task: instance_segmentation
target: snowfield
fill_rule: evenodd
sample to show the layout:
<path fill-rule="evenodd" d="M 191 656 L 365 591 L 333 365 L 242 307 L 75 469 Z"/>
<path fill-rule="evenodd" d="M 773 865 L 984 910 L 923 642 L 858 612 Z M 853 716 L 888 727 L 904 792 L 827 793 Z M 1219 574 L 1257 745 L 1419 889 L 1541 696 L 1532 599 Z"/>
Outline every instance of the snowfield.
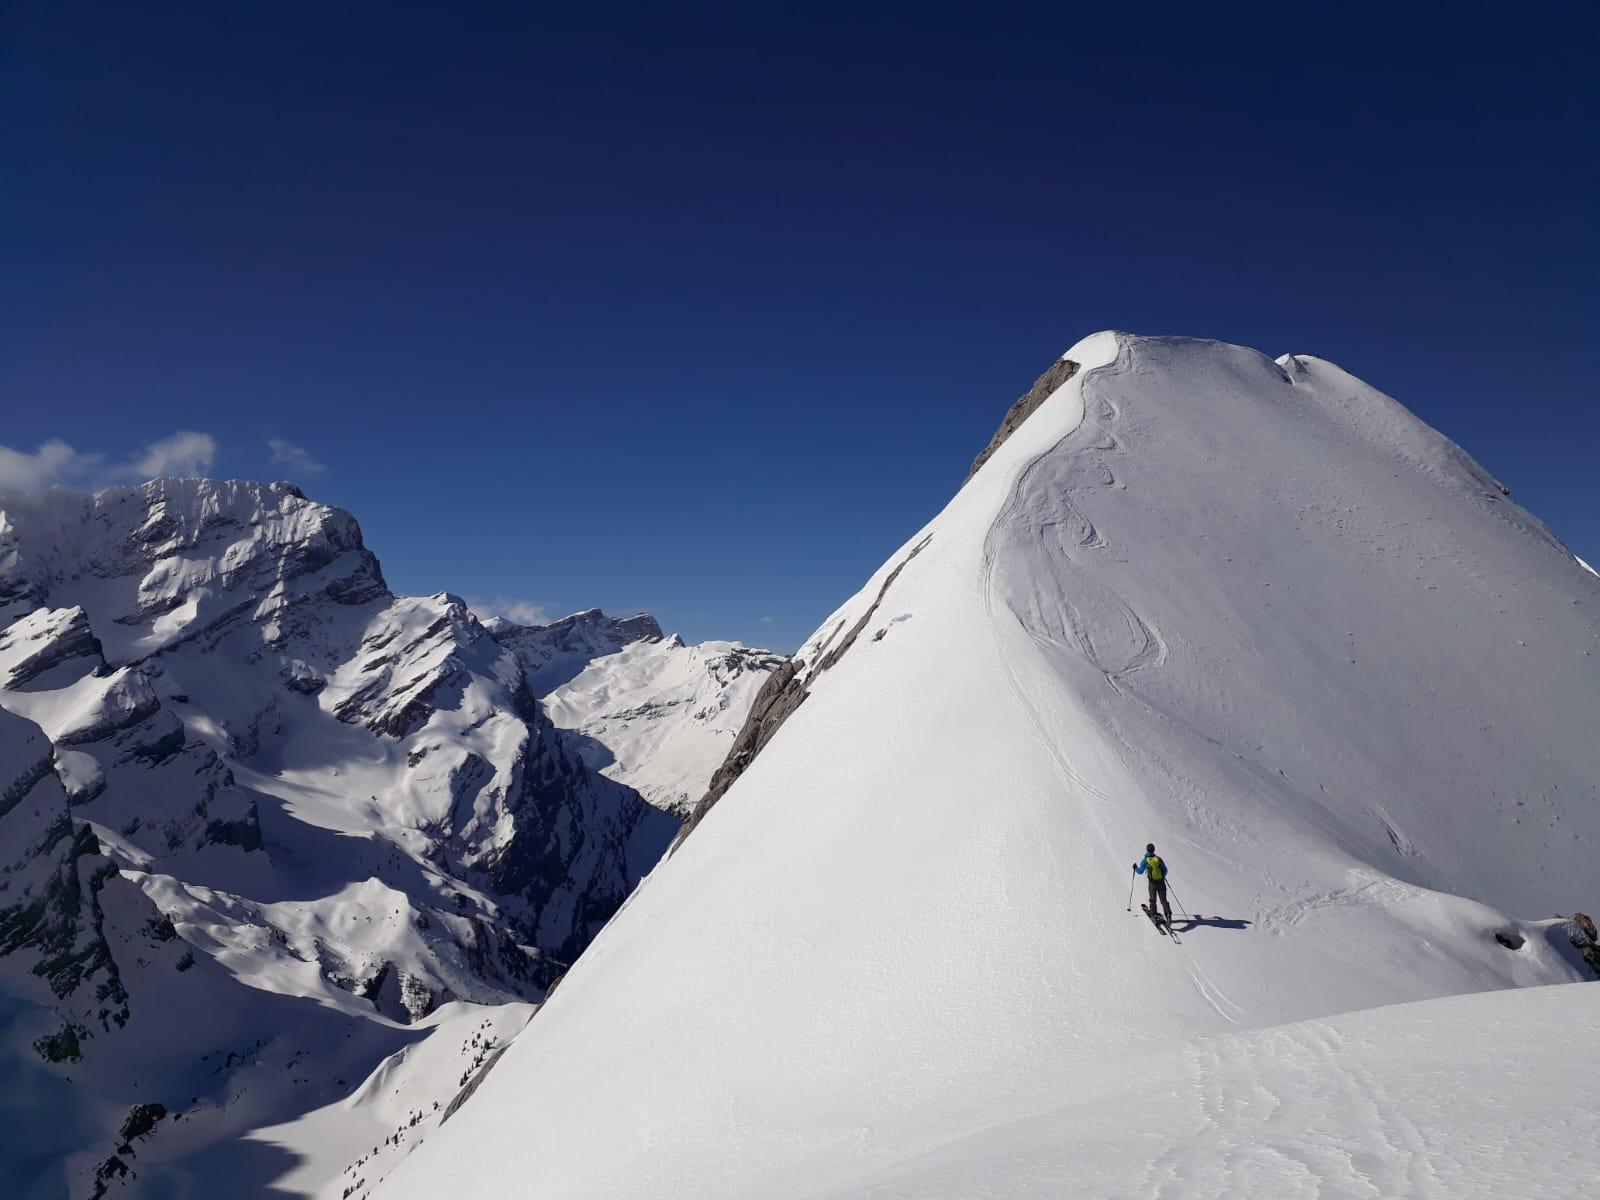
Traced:
<path fill-rule="evenodd" d="M 382 1200 L 459 1196 L 856 1198 L 1574 1196 L 1600 1175 L 1600 1098 L 1588 1049 L 1600 1028 L 1600 994 L 1563 915 L 1600 906 L 1594 867 L 1600 832 L 1600 582 L 1472 458 L 1397 403 L 1327 362 L 1207 342 L 1098 333 L 1065 354 L 1078 365 L 960 490 L 798 653 L 794 686 L 807 693 L 760 754 L 606 927 L 467 1102 L 377 1189 Z M 1166 856 L 1183 916 L 1171 941 L 1133 908 L 1131 863 L 1149 840 Z"/>

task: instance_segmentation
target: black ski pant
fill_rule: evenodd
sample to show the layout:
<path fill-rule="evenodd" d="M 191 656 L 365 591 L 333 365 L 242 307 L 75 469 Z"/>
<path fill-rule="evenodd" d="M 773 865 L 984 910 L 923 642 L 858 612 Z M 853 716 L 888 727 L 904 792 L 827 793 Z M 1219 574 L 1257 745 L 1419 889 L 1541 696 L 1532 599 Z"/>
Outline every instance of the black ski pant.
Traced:
<path fill-rule="evenodd" d="M 1167 886 L 1165 879 L 1150 878 L 1148 882 L 1149 886 L 1149 911 L 1153 914 L 1158 911 L 1158 899 L 1160 910 L 1164 912 L 1165 917 L 1170 921 L 1172 914 L 1170 903 L 1168 899 Z"/>

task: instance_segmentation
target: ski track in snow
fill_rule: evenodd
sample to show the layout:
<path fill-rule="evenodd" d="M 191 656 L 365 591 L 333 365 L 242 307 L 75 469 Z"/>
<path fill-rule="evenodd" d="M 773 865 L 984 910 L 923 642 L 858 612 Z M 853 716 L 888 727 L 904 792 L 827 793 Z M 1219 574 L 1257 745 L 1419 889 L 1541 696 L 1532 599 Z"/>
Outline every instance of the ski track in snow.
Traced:
<path fill-rule="evenodd" d="M 1082 414 L 1077 424 L 1023 470 L 984 542 L 981 589 L 996 651 L 1013 695 L 1067 780 L 1102 803 L 1115 804 L 1114 797 L 1078 772 L 1020 683 L 999 624 L 1003 608 L 1036 644 L 1077 651 L 1104 675 L 1106 682 L 1121 695 L 1129 695 L 1128 677 L 1138 671 L 1161 665 L 1167 650 L 1158 632 L 1123 600 L 1100 587 L 1099 605 L 1113 614 L 1109 636 L 1096 637 L 1087 618 L 1070 599 L 1098 586 L 1089 571 L 1072 560 L 1075 552 L 1106 552 L 1110 546 L 1089 518 L 1065 496 L 1065 520 L 1042 520 L 1024 512 L 1035 474 L 1043 464 L 1071 456 L 1072 470 L 1086 482 L 1074 486 L 1087 488 L 1116 486 L 1114 471 L 1101 456 L 1121 450 L 1113 429 L 1118 415 L 1115 405 L 1091 391 L 1104 374 L 1128 369 L 1130 347 L 1122 345 L 1115 362 L 1087 371 L 1061 386 L 1081 388 Z M 1003 542 L 1019 533 L 1037 540 L 1041 559 L 1055 568 L 1052 592 L 1067 599 L 1065 631 L 1054 630 L 1043 603 L 1021 612 L 999 597 L 994 575 Z M 1228 1025 L 1237 1026 L 1246 1011 L 1233 1002 L 1190 957 L 1183 966 L 1197 993 Z M 1092 805 L 1084 808 L 1110 858 L 1118 853 Z M 1101 649 L 1123 634 L 1124 652 L 1114 658 Z M 1181 940 L 1168 939 L 1189 958 Z M 1063 529 L 1072 531 L 1073 536 L 1061 537 Z"/>
<path fill-rule="evenodd" d="M 823 1188 L 794 1193 L 808 1200 L 922 1200 L 930 1196 L 1001 1200 L 1068 1195 L 1110 1200 L 1232 1200 L 1242 1197 L 1285 1197 L 1291 1200 L 1386 1200 L 1472 1196 L 1554 1200 L 1581 1195 L 1600 1122 L 1584 1102 L 1543 1113 L 1533 1100 L 1546 1086 L 1550 1031 L 1559 1027 L 1578 1040 L 1597 1031 L 1593 1007 L 1581 1003 L 1581 984 L 1526 993 L 1473 996 L 1189 1041 L 1159 1054 L 1143 1053 L 1121 1063 L 1113 1077 L 1090 1075 L 1080 1098 L 1021 1119 L 994 1121 L 934 1149 L 878 1168 L 878 1182 L 846 1189 Z"/>
<path fill-rule="evenodd" d="M 1023 523 L 1021 512 L 1028 485 L 1035 471 L 1080 433 L 1088 419 L 1087 394 L 1079 421 L 1052 448 L 1036 457 L 1021 473 L 985 539 L 981 561 L 981 593 L 996 654 L 1011 693 L 1033 727 L 1037 741 L 1047 749 L 1064 777 L 1084 792 L 1104 802 L 1113 803 L 1115 798 L 1083 776 L 1073 765 L 1039 715 L 1038 707 L 1024 689 L 1002 633 L 997 608 L 997 588 L 994 577 L 1002 539 Z M 1022 614 L 1006 605 L 1011 617 L 1034 641 L 1062 647 L 1068 644 L 1062 637 L 1041 631 L 1043 614 Z M 1070 616 L 1072 644 L 1104 672 L 1105 668 L 1094 658 L 1093 642 L 1081 619 Z M 1089 520 L 1074 509 L 1071 513 L 1079 528 L 1078 546 L 1103 548 L 1105 544 Z M 1087 393 L 1090 380 L 1107 366 L 1085 372 L 1064 384 L 1058 393 L 1075 387 Z M 1052 522 L 1039 528 L 1041 542 L 1047 531 L 1053 532 L 1060 526 Z M 1111 854 L 1111 843 L 1097 822 L 1095 829 Z M 1145 655 L 1131 656 L 1127 670 L 1141 663 Z M 1133 622 L 1144 626 L 1130 610 Z M 1128 351 L 1120 349 L 1118 363 Z M 1093 809 L 1085 808 L 1086 815 L 1093 817 Z M 1053 563 L 1059 561 L 1053 556 L 1044 556 Z M 1063 586 L 1062 593 L 1067 595 L 1071 588 Z M 1040 406 L 1049 405 L 1054 395 Z"/>

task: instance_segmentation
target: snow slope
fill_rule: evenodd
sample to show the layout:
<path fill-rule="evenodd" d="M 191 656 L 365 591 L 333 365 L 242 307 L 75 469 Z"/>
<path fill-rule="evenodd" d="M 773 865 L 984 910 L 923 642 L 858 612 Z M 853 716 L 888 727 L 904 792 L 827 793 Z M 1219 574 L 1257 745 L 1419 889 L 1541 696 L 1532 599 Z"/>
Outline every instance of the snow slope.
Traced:
<path fill-rule="evenodd" d="M 1390 399 L 1329 363 L 1207 342 L 1102 333 L 1065 355 L 1079 364 L 958 493 L 798 654 L 791 714 L 740 777 L 606 928 L 453 1123 L 434 1134 L 378 1191 L 386 1199 L 505 1195 L 535 1184 L 545 1197 L 888 1197 L 1568 1195 L 1598 1168 L 1592 1072 L 1574 1048 L 1595 1035 L 1596 991 L 1555 985 L 1593 977 L 1556 914 L 1593 906 L 1600 777 L 1600 583 L 1469 456 Z M 1128 910 L 1132 861 L 1148 839 L 1165 853 L 1187 921 L 1176 945 Z"/>

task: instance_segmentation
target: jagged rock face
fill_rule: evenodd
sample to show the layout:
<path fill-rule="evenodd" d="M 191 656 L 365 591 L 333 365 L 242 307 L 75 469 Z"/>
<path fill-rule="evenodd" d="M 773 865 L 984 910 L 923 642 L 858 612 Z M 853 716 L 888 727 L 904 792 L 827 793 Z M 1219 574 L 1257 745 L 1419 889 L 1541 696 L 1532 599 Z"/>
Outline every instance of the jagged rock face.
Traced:
<path fill-rule="evenodd" d="M 81 608 L 55 610 L 40 608 L 13 623 L 10 627 L 0 632 L 0 656 L 8 664 L 5 676 L 0 679 L 0 687 L 15 688 L 27 684 L 54 667 L 81 658 L 101 659 L 101 645 L 90 629 L 86 616 Z"/>
<path fill-rule="evenodd" d="M 283 632 L 276 619 L 317 596 L 342 604 L 363 604 L 389 595 L 376 560 L 363 546 L 359 528 L 347 512 L 310 502 L 293 485 L 182 480 L 157 480 L 138 488 L 114 489 L 88 496 L 60 493 L 9 503 L 0 526 L 0 597 L 10 597 L 9 608 L 82 595 L 92 626 L 114 660 L 136 660 L 248 614 L 272 638 Z"/>
<path fill-rule="evenodd" d="M 79 1041 L 91 1023 L 103 1030 L 127 1020 L 126 996 L 101 933 L 96 896 L 108 866 L 91 831 L 70 821 L 67 795 L 54 773 L 51 745 L 35 725 L 0 710 L 0 815 L 10 836 L 0 848 L 0 956 L 31 950 L 31 973 L 47 986 L 62 1016 L 62 1030 L 49 1034 L 48 1057 L 77 1058 Z"/>
<path fill-rule="evenodd" d="M 82 1100 L 58 1126 L 63 1160 L 74 1151 L 70 1193 L 88 1194 L 97 1160 L 106 1186 L 119 1186 L 114 1129 L 97 1124 L 110 1099 L 205 1113 L 195 1145 L 221 1145 L 264 1119 L 339 1099 L 375 1065 L 373 1033 L 422 1020 L 443 1003 L 531 1000 L 576 957 L 664 850 L 677 824 L 625 785 L 596 773 L 536 703 L 526 663 L 582 670 L 583 657 L 661 633 L 648 616 L 609 625 L 596 613 L 496 640 L 455 596 L 393 597 L 353 518 L 281 484 L 164 480 L 89 496 L 58 493 L 0 502 L 0 994 L 19 996 L 29 1014 L 0 1053 L 26 1074 L 71 1061 Z M 256 1078 L 264 1062 L 293 1063 L 297 1089 Z"/>
<path fill-rule="evenodd" d="M 969 481 L 1023 423 L 1052 395 L 1079 371 L 1079 363 L 1064 357 L 1055 361 L 1007 411 L 991 440 L 975 459 L 966 477 Z"/>

